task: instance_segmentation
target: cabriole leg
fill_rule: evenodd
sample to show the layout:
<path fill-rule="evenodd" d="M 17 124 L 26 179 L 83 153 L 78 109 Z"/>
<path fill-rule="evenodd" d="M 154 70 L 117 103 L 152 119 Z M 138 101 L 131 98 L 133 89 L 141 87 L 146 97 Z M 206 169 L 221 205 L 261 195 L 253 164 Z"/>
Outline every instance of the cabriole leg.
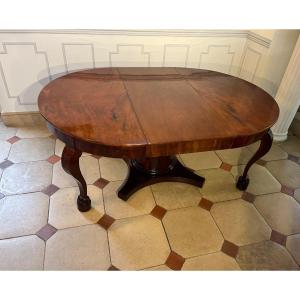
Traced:
<path fill-rule="evenodd" d="M 76 181 L 78 185 L 80 192 L 80 193 L 77 199 L 77 204 L 79 211 L 84 212 L 90 210 L 91 206 L 91 201 L 87 194 L 87 187 L 86 182 L 80 170 L 79 163 L 79 159 L 82 154 L 82 152 L 73 148 L 72 148 L 65 146 L 64 150 L 63 150 L 61 162 L 63 167 L 64 171 L 71 175 Z"/>
<path fill-rule="evenodd" d="M 257 151 L 249 161 L 246 166 L 243 172 L 242 176 L 239 177 L 236 186 L 239 190 L 246 190 L 249 184 L 249 179 L 247 175 L 250 168 L 253 164 L 267 153 L 270 149 L 272 145 L 273 138 L 271 130 L 270 130 L 261 138 L 261 142 L 259 147 Z"/>

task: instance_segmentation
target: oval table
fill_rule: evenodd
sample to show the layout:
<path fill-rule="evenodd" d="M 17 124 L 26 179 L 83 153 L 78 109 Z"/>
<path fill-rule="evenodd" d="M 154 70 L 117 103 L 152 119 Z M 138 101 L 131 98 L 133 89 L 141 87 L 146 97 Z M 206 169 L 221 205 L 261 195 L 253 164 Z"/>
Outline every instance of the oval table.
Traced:
<path fill-rule="evenodd" d="M 91 207 L 91 201 L 87 194 L 87 186 L 79 167 L 79 159 L 83 151 L 91 154 L 125 159 L 129 167 L 127 179 L 118 191 L 118 196 L 125 201 L 138 189 L 151 184 L 164 181 L 178 181 L 202 187 L 205 179 L 186 168 L 176 159 L 176 154 L 242 147 L 261 139 L 260 147 L 248 163 L 237 182 L 237 189 L 245 190 L 249 184 L 248 171 L 252 164 L 268 152 L 272 143 L 271 127 L 277 120 L 279 113 L 278 105 L 272 97 L 260 88 L 244 80 L 218 72 L 198 69 L 182 68 L 101 68 L 80 71 L 68 74 L 54 80 L 44 87 L 39 96 L 38 103 L 40 111 L 52 133 L 66 144 L 61 159 L 63 169 L 77 180 L 80 192 L 77 201 L 79 211 L 88 211 Z"/>

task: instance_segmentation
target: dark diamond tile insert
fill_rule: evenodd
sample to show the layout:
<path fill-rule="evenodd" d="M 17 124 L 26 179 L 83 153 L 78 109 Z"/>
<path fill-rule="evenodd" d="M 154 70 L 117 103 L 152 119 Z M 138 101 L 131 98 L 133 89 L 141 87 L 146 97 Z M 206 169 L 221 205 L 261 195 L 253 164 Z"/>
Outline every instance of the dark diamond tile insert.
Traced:
<path fill-rule="evenodd" d="M 8 139 L 7 138 L 7 142 L 11 143 L 12 144 L 13 144 L 20 140 L 20 138 L 16 136 L 14 136 L 12 137 Z"/>
<path fill-rule="evenodd" d="M 101 189 L 103 189 L 109 182 L 109 181 L 103 178 L 99 178 L 98 180 L 94 182 L 94 185 Z"/>
<path fill-rule="evenodd" d="M 59 191 L 59 189 L 56 185 L 52 184 L 50 184 L 50 185 L 43 189 L 42 192 L 47 195 L 50 196 L 54 194 L 58 189 Z"/>
<path fill-rule="evenodd" d="M 205 198 L 202 198 L 200 202 L 199 201 L 199 206 L 202 208 L 207 210 L 210 211 L 214 203 L 209 200 Z"/>
<path fill-rule="evenodd" d="M 39 230 L 36 234 L 38 237 L 45 241 L 46 241 L 57 232 L 57 229 L 51 225 L 49 224 L 47 224 Z"/>
<path fill-rule="evenodd" d="M 47 160 L 49 163 L 54 164 L 59 161 L 60 161 L 60 157 L 56 155 L 51 155 L 53 156 L 50 156 Z"/>
<path fill-rule="evenodd" d="M 239 247 L 233 243 L 226 240 L 225 239 L 221 249 L 222 252 L 234 258 L 236 257 L 238 253 Z"/>
<path fill-rule="evenodd" d="M 293 161 L 297 163 L 299 159 L 297 156 L 291 155 L 289 153 L 288 157 L 288 161 L 289 160 Z"/>
<path fill-rule="evenodd" d="M 228 164 L 223 162 L 220 167 L 222 169 L 226 171 L 230 171 L 232 169 L 232 165 Z"/>
<path fill-rule="evenodd" d="M 12 163 L 14 162 L 12 162 L 8 160 L 4 160 L 1 164 L 0 162 L 0 168 L 4 170 L 5 169 L 14 164 Z"/>
<path fill-rule="evenodd" d="M 97 223 L 102 227 L 107 230 L 114 222 L 115 220 L 114 218 L 106 214 L 104 214 L 99 220 Z"/>
<path fill-rule="evenodd" d="M 158 205 L 156 205 L 151 212 L 151 215 L 155 217 L 160 220 L 162 220 L 167 211 L 166 209 Z"/>
<path fill-rule="evenodd" d="M 106 270 L 111 271 L 121 271 L 119 269 L 112 265 Z"/>
<path fill-rule="evenodd" d="M 263 166 L 265 166 L 267 162 L 265 160 L 259 159 L 260 160 L 256 161 L 256 164 Z"/>
<path fill-rule="evenodd" d="M 252 194 L 247 192 L 243 192 L 242 196 L 241 197 L 242 199 L 248 202 L 253 203 L 255 200 L 255 195 Z"/>
<path fill-rule="evenodd" d="M 271 235 L 270 240 L 275 242 L 279 244 L 285 246 L 286 244 L 287 238 L 288 237 L 283 234 L 274 230 L 273 229 Z"/>
<path fill-rule="evenodd" d="M 182 267 L 185 261 L 185 259 L 180 255 L 175 252 L 171 251 L 171 252 L 167 259 L 165 264 L 171 269 L 174 270 L 181 270 Z"/>
<path fill-rule="evenodd" d="M 292 188 L 282 185 L 281 190 L 282 193 L 289 195 L 293 197 L 294 197 L 294 191 L 296 191 Z"/>

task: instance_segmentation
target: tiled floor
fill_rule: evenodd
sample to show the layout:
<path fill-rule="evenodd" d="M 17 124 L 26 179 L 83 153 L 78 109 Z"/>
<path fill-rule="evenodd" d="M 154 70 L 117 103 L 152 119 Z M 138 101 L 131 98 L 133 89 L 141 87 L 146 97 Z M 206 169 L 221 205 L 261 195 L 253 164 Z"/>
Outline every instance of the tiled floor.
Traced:
<path fill-rule="evenodd" d="M 235 179 L 242 171 L 246 162 L 257 147 L 257 143 L 245 148 L 180 155 L 184 164 L 206 178 L 206 183 L 202 189 L 179 183 L 161 183 L 140 190 L 126 202 L 118 199 L 115 192 L 126 177 L 127 167 L 123 160 L 83 154 L 80 165 L 88 184 L 88 191 L 93 207 L 88 213 L 81 213 L 75 208 L 78 189 L 74 180 L 62 170 L 60 162 L 63 143 L 53 138 L 46 128 L 7 128 L 0 122 L 0 270 L 211 270 L 297 270 L 300 264 L 300 139 L 291 135 L 286 142 L 274 144 L 270 152 L 251 169 L 249 189 L 243 193 L 235 188 Z"/>

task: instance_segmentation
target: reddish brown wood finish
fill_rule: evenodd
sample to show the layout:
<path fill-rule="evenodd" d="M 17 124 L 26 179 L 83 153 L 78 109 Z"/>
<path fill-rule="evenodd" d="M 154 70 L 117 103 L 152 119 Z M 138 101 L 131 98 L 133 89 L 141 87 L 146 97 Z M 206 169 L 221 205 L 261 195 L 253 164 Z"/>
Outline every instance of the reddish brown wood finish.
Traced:
<path fill-rule="evenodd" d="M 276 121 L 279 113 L 278 105 L 271 96 L 258 87 L 241 79 L 228 75 L 207 70 L 176 68 L 104 68 L 81 71 L 69 74 L 52 81 L 41 92 L 39 98 L 39 108 L 41 113 L 47 121 L 50 130 L 70 147 L 93 154 L 113 157 L 134 158 L 167 156 L 175 154 L 239 147 L 252 143 L 261 138 Z"/>

